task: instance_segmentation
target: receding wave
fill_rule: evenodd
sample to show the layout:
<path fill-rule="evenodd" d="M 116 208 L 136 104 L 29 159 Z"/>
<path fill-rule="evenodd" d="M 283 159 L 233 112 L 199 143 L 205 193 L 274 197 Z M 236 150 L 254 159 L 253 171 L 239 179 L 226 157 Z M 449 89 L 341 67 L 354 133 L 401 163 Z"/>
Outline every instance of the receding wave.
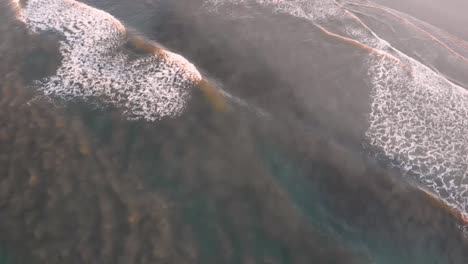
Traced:
<path fill-rule="evenodd" d="M 451 206 L 466 214 L 468 210 L 468 172 L 466 156 L 468 152 L 468 137 L 465 132 L 468 131 L 468 94 L 465 87 L 467 83 L 463 76 L 455 82 L 444 76 L 446 67 L 461 71 L 468 69 L 468 43 L 440 29 L 391 9 L 367 2 L 303 1 L 260 0 L 254 1 L 240 0 L 232 1 L 206 0 L 213 12 L 230 5 L 239 5 L 258 4 L 269 8 L 275 12 L 309 20 L 312 26 L 320 29 L 325 35 L 367 52 L 368 81 L 372 87 L 371 98 L 371 111 L 368 116 L 369 126 L 366 133 L 366 140 L 390 159 L 396 161 L 397 166 L 404 172 L 410 172 L 417 184 L 440 197 Z M 418 43 L 391 41 L 384 38 L 378 32 L 386 33 L 393 30 L 389 25 L 403 27 L 409 34 L 416 35 L 421 43 L 432 47 L 431 52 L 419 49 Z M 364 21 L 369 17 L 376 21 L 369 23 Z M 420 57 L 411 56 L 419 51 Z M 374 31 L 372 26 L 377 26 L 378 30 Z M 429 57 L 438 55 L 436 59 Z"/>

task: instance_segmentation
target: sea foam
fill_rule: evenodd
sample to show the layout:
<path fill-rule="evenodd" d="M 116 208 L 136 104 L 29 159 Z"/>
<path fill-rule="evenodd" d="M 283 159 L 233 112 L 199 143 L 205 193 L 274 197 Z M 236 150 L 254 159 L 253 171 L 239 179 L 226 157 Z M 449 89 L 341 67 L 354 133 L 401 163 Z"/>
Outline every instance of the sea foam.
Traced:
<path fill-rule="evenodd" d="M 466 89 L 451 82 L 439 73 L 395 48 L 387 41 L 380 37 L 367 25 L 354 14 L 347 4 L 328 0 L 313 1 L 297 0 L 240 0 L 235 1 L 207 0 L 204 2 L 214 13 L 225 5 L 237 4 L 241 5 L 256 4 L 270 9 L 275 13 L 285 14 L 311 21 L 311 27 L 317 27 L 328 35 L 370 52 L 366 60 L 369 75 L 364 77 L 372 87 L 370 96 L 371 110 L 368 114 L 369 126 L 365 134 L 366 141 L 373 147 L 385 154 L 389 160 L 394 160 L 405 175 L 413 175 L 418 185 L 441 198 L 449 205 L 466 215 L 468 207 L 468 96 Z M 391 14 L 398 14 L 396 10 L 391 10 Z M 415 29 L 415 35 L 423 31 Z"/>
<path fill-rule="evenodd" d="M 32 33 L 41 33 L 48 32 L 57 33 L 64 38 L 60 42 L 60 52 L 63 59 L 55 75 L 36 81 L 34 85 L 46 95 L 56 96 L 64 99 L 77 98 L 98 98 L 107 104 L 121 109 L 128 118 L 133 119 L 158 120 L 164 117 L 176 116 L 182 113 L 190 96 L 190 90 L 202 77 L 195 67 L 180 55 L 162 49 L 160 53 L 148 54 L 134 59 L 124 52 L 124 46 L 127 41 L 127 30 L 121 22 L 109 14 L 105 12 L 73 0 L 28 0 L 26 5 L 20 8 L 19 17 L 27 26 Z"/>

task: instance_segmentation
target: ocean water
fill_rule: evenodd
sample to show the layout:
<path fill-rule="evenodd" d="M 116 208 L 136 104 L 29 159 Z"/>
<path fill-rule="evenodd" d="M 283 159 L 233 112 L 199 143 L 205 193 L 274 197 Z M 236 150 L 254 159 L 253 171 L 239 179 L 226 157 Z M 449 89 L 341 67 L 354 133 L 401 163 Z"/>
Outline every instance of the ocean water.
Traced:
<path fill-rule="evenodd" d="M 454 31 L 450 33 L 431 24 L 391 8 L 368 1 L 246 0 L 110 1 L 32 0 L 2 2 L 0 53 L 0 110 L 0 263 L 432 263 L 467 263 L 468 253 L 464 228 L 466 224 L 466 157 L 468 43 Z"/>

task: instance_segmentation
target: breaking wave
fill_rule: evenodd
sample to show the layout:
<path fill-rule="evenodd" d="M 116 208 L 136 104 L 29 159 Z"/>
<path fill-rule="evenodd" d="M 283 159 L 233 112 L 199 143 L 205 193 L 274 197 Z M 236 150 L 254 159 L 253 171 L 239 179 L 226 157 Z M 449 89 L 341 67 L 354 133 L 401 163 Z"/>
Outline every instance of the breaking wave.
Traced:
<path fill-rule="evenodd" d="M 372 10 L 379 12 L 379 22 L 391 21 L 402 26 L 425 41 L 426 45 L 435 45 L 438 53 L 449 61 L 451 65 L 462 69 L 466 68 L 468 60 L 466 56 L 468 43 L 428 24 L 391 9 L 366 2 L 259 0 L 254 1 L 244 0 L 233 1 L 207 0 L 206 3 L 213 12 L 229 5 L 259 5 L 269 8 L 274 12 L 309 20 L 312 26 L 321 30 L 324 34 L 360 49 L 367 51 L 368 81 L 372 87 L 371 98 L 371 111 L 368 116 L 369 126 L 364 136 L 372 148 L 376 148 L 386 155 L 388 159 L 396 161 L 397 165 L 402 171 L 414 176 L 418 185 L 442 198 L 447 204 L 465 214 L 468 212 L 468 134 L 468 93 L 464 87 L 453 82 L 443 75 L 437 66 L 425 63 L 404 53 L 392 45 L 372 29 L 372 25 L 364 22 L 360 15 L 371 15 Z"/>

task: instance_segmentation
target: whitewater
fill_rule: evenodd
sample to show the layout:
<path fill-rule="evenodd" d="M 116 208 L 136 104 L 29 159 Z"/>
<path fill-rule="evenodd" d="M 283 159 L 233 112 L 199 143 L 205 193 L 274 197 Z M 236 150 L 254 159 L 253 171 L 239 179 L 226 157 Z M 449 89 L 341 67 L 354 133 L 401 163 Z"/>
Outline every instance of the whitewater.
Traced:
<path fill-rule="evenodd" d="M 359 14 L 367 12 L 371 9 L 378 9 L 398 19 L 417 34 L 422 34 L 430 41 L 437 43 L 455 65 L 465 65 L 468 61 L 465 55 L 468 43 L 451 36 L 440 38 L 434 27 L 423 26 L 421 22 L 397 11 L 363 1 L 352 2 L 293 0 L 239 0 L 235 1 L 206 0 L 203 6 L 213 13 L 227 5 L 259 5 L 276 13 L 285 14 L 309 21 L 311 26 L 320 30 L 324 35 L 366 52 L 367 76 L 363 76 L 371 86 L 370 111 L 367 116 L 369 124 L 364 136 L 367 147 L 376 149 L 392 161 L 415 184 L 440 198 L 451 207 L 468 216 L 468 100 L 467 89 L 451 81 L 430 65 L 425 64 L 399 50 L 382 37 L 360 18 Z M 61 42 L 60 50 L 63 60 L 55 75 L 38 81 L 34 84 L 46 95 L 68 98 L 100 96 L 108 104 L 123 108 L 127 117 L 155 121 L 167 116 L 177 116 L 183 113 L 190 95 L 190 89 L 203 79 L 194 65 L 181 56 L 166 50 L 133 60 L 120 50 L 127 38 L 126 27 L 115 18 L 107 13 L 72 0 L 28 0 L 25 7 L 19 7 L 19 17 L 33 33 L 38 34 L 52 30 L 62 33 L 66 39 Z"/>
<path fill-rule="evenodd" d="M 378 9 L 400 19 L 417 33 L 423 34 L 430 40 L 435 42 L 448 51 L 448 55 L 457 63 L 466 64 L 468 59 L 455 49 L 466 51 L 468 43 L 444 32 L 446 39 L 435 37 L 424 27 L 417 25 L 424 23 L 399 12 L 364 1 L 357 2 L 318 1 L 296 0 L 290 1 L 282 0 L 258 0 L 254 1 L 244 0 L 235 1 L 207 0 L 206 4 L 214 12 L 228 4 L 247 5 L 254 3 L 267 8 L 271 8 L 272 12 L 285 14 L 310 21 L 312 27 L 317 27 L 325 34 L 360 49 L 367 50 L 368 80 L 372 88 L 371 97 L 371 111 L 368 115 L 369 126 L 365 134 L 365 138 L 370 147 L 379 149 L 390 160 L 395 161 L 397 166 L 420 187 L 443 199 L 448 205 L 458 210 L 466 216 L 468 211 L 468 133 L 468 94 L 466 88 L 453 83 L 435 69 L 420 62 L 394 47 L 376 33 L 357 16 L 358 12 L 352 8 L 360 8 L 362 13 L 371 8 Z M 435 30 L 431 25 L 430 29 Z"/>

